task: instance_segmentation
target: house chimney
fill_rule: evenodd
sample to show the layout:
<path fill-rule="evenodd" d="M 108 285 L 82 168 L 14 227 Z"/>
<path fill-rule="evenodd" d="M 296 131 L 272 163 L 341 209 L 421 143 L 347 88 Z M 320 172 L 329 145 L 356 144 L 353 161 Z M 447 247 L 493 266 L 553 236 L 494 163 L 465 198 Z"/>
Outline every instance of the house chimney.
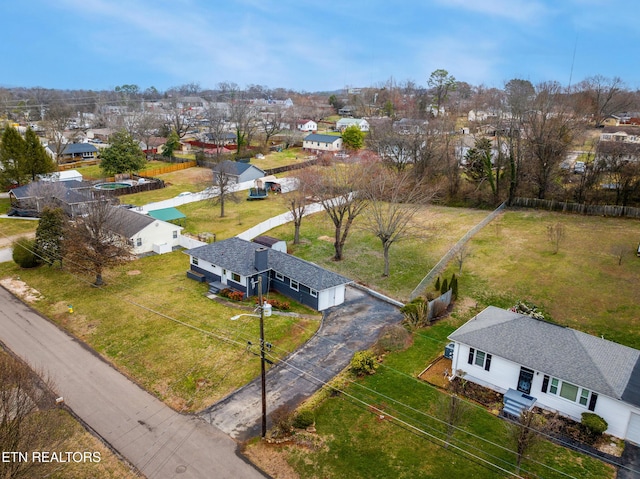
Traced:
<path fill-rule="evenodd" d="M 254 264 L 256 271 L 260 272 L 268 270 L 268 248 L 264 247 L 260 247 L 255 250 L 255 255 Z"/>

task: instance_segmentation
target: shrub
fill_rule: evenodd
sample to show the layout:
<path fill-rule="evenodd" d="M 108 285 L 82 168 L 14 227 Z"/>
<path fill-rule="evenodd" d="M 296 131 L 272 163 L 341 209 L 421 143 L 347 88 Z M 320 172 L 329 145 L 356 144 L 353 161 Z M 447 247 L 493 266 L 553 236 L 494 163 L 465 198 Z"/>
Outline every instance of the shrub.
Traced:
<path fill-rule="evenodd" d="M 604 433 L 608 427 L 608 423 L 601 417 L 594 413 L 586 412 L 582 413 L 581 422 L 582 426 L 585 428 L 587 433 L 594 439 Z"/>
<path fill-rule="evenodd" d="M 243 293 L 239 291 L 235 291 L 228 288 L 225 288 L 219 292 L 219 295 L 234 301 L 242 301 L 244 298 L 244 293 Z"/>
<path fill-rule="evenodd" d="M 458 295 L 458 279 L 454 273 L 452 276 L 451 282 L 450 286 L 452 291 L 452 299 L 457 299 Z"/>
<path fill-rule="evenodd" d="M 290 409 L 287 405 L 283 405 L 271 413 L 271 418 L 273 426 L 271 432 L 272 437 L 283 437 L 288 435 L 292 432 L 293 415 Z"/>
<path fill-rule="evenodd" d="M 448 283 L 446 278 L 445 278 L 442 283 L 440 291 L 442 295 L 448 291 L 449 287 Z"/>
<path fill-rule="evenodd" d="M 283 311 L 288 311 L 291 307 L 290 303 L 286 301 L 282 301 L 274 298 L 275 299 L 270 299 L 266 300 L 272 307 L 272 308 Z M 259 299 L 257 296 L 255 299 L 255 303 L 259 305 Z"/>
<path fill-rule="evenodd" d="M 22 268 L 32 268 L 38 266 L 40 262 L 38 257 L 35 253 L 35 241 L 24 237 L 16 240 L 13 244 L 12 260 Z"/>
<path fill-rule="evenodd" d="M 411 335 L 405 328 L 397 324 L 395 325 L 391 325 L 383 329 L 374 347 L 375 353 L 379 355 L 389 352 L 401 351 L 407 348 L 411 343 Z"/>
<path fill-rule="evenodd" d="M 436 291 L 440 291 L 441 287 L 441 282 L 440 277 L 438 277 L 435 284 L 434 288 Z"/>
<path fill-rule="evenodd" d="M 429 321 L 428 319 L 429 315 L 429 302 L 423 298 L 418 297 L 405 305 L 400 310 L 404 316 L 404 324 L 410 329 L 420 328 L 428 325 Z"/>
<path fill-rule="evenodd" d="M 369 374 L 374 374 L 376 367 L 376 362 L 375 357 L 372 351 L 366 350 L 355 352 L 351 361 L 350 366 L 350 371 L 359 376 L 363 376 Z"/>
<path fill-rule="evenodd" d="M 294 428 L 301 429 L 305 429 L 310 426 L 314 424 L 315 420 L 313 412 L 309 410 L 303 410 L 298 412 L 294 418 L 292 424 Z"/>

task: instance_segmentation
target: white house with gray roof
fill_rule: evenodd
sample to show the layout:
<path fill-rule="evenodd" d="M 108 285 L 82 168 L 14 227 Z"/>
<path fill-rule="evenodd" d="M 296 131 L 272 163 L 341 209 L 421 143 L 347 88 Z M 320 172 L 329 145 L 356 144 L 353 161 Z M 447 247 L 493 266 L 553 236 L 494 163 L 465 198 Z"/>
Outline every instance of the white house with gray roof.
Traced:
<path fill-rule="evenodd" d="M 120 236 L 126 239 L 132 247 L 132 252 L 137 255 L 154 252 L 159 254 L 171 252 L 173 248 L 179 246 L 180 235 L 183 228 L 174 224 L 157 219 L 145 214 L 136 212 L 126 208 L 114 206 L 111 213 L 107 219 L 107 227 L 111 232 Z"/>
<path fill-rule="evenodd" d="M 453 343 L 452 372 L 459 376 L 463 373 L 465 379 L 505 394 L 506 399 L 521 396 L 528 407 L 535 405 L 579 421 L 582 413 L 592 411 L 607 421 L 609 434 L 640 444 L 640 351 L 575 330 L 495 307 L 488 307 L 451 334 L 449 338 Z"/>
<path fill-rule="evenodd" d="M 229 239 L 194 248 L 184 252 L 190 256 L 190 270 L 186 273 L 189 278 L 210 283 L 210 291 L 215 293 L 225 288 L 243 292 L 247 296 L 258 296 L 258 277 L 262 275 L 263 293 L 274 290 L 316 310 L 321 311 L 344 302 L 346 285 L 352 280 L 314 264 L 283 252 L 235 237 Z"/>

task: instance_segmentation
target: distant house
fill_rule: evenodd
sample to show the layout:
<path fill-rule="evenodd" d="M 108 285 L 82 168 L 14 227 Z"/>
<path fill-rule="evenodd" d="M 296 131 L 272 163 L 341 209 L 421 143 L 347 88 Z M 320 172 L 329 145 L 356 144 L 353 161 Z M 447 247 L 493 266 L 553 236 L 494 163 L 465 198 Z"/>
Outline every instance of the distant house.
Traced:
<path fill-rule="evenodd" d="M 235 133 L 228 132 L 224 132 L 219 135 L 215 133 L 208 133 L 210 132 L 204 134 L 204 139 L 208 142 L 216 144 L 220 146 L 223 145 L 231 145 L 235 144 L 237 139 Z"/>
<path fill-rule="evenodd" d="M 339 131 L 343 131 L 350 126 L 357 126 L 360 130 L 364 132 L 368 132 L 370 128 L 369 124 L 366 119 L 356 118 L 342 118 L 336 122 L 336 127 Z"/>
<path fill-rule="evenodd" d="M 247 296 L 258 296 L 258 276 L 262 277 L 263 294 L 271 290 L 276 291 L 316 310 L 321 311 L 344 302 L 346 286 L 351 280 L 294 256 L 235 237 L 184 251 L 190 258 L 190 269 L 187 273 L 188 277 L 210 283 L 210 291 L 215 293 L 225 288 L 243 292 Z"/>
<path fill-rule="evenodd" d="M 41 175 L 40 181 L 51 181 L 55 182 L 60 181 L 60 182 L 69 181 L 83 181 L 83 177 L 81 173 L 74 169 L 69 170 L 59 171 L 51 173 L 45 175 Z"/>
<path fill-rule="evenodd" d="M 179 238 L 182 227 L 155 218 L 126 208 L 113 206 L 113 215 L 110 215 L 107 224 L 108 229 L 114 233 L 126 239 L 133 248 L 133 253 L 137 255 L 154 252 L 159 254 L 172 251 L 172 247 L 179 246 Z"/>
<path fill-rule="evenodd" d="M 220 172 L 224 172 L 233 182 L 238 183 L 252 181 L 265 176 L 265 171 L 251 164 L 237 161 L 224 160 L 216 165 L 213 169 L 214 176 Z"/>
<path fill-rule="evenodd" d="M 303 119 L 296 122 L 296 126 L 297 130 L 304 132 L 316 132 L 318 128 L 317 124 L 316 122 L 312 120 Z"/>
<path fill-rule="evenodd" d="M 309 151 L 338 151 L 342 150 L 342 138 L 339 136 L 319 134 L 310 134 L 303 139 L 303 149 Z"/>
<path fill-rule="evenodd" d="M 627 126 L 625 127 L 621 126 L 619 127 L 605 127 L 600 135 L 600 140 L 604 142 L 615 142 L 635 144 L 640 144 L 640 128 L 632 126 Z"/>
<path fill-rule="evenodd" d="M 68 216 L 72 217 L 84 212 L 83 205 L 94 200 L 93 193 L 93 183 L 85 181 L 36 181 L 10 190 L 9 195 L 11 206 L 18 210 L 29 210 L 39 214 L 45 206 L 53 204 L 62 208 Z"/>
<path fill-rule="evenodd" d="M 453 343 L 452 372 L 458 376 L 463 375 L 465 379 L 505 394 L 504 410 L 517 415 L 523 408 L 540 407 L 580 421 L 582 413 L 591 411 L 605 419 L 609 425 L 606 433 L 640 444 L 640 351 L 575 330 L 495 307 L 488 307 L 448 336 Z"/>
<path fill-rule="evenodd" d="M 59 156 L 55 158 L 55 152 L 50 150 L 50 154 L 61 164 L 81 161 L 94 160 L 97 158 L 98 149 L 93 145 L 88 143 L 69 143 L 71 144 L 66 144 Z"/>

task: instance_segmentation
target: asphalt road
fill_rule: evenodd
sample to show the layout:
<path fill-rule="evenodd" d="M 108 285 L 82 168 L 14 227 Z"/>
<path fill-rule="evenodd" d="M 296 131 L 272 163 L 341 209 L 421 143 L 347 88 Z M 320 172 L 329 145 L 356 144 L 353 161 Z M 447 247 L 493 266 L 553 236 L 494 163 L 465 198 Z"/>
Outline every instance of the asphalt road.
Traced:
<path fill-rule="evenodd" d="M 368 348 L 373 345 L 384 327 L 402 321 L 402 315 L 397 307 L 348 285 L 345 303 L 329 309 L 321 328 L 303 347 L 269 370 L 266 375 L 267 403 L 267 416 L 278 407 L 285 405 L 293 408 L 320 388 L 348 365 L 354 352 Z M 260 377 L 221 401 L 201 412 L 203 418 L 237 440 L 245 440 L 259 435 L 261 427 L 261 394 Z M 265 321 L 265 338 L 268 342 L 268 317 Z"/>
<path fill-rule="evenodd" d="M 197 417 L 178 414 L 111 367 L 85 345 L 66 334 L 5 290 L 0 287 L 0 340 L 2 344 L 29 363 L 36 371 L 47 373 L 53 380 L 58 395 L 63 397 L 65 402 L 83 421 L 149 479 L 179 478 L 262 478 L 267 477 L 238 454 L 237 443 L 219 430 Z"/>

